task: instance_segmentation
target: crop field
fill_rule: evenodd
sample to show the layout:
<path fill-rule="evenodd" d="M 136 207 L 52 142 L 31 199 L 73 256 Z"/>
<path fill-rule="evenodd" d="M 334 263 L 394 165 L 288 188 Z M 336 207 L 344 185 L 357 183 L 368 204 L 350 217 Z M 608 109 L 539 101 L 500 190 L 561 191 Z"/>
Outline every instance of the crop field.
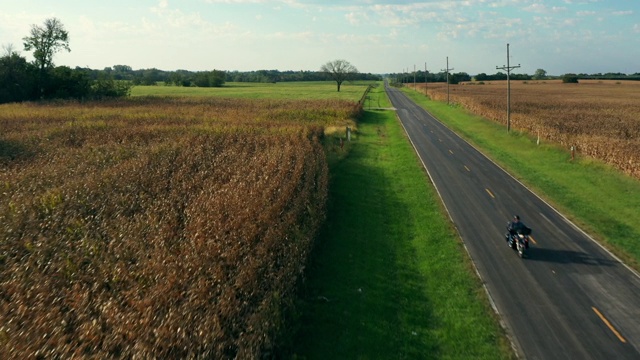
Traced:
<path fill-rule="evenodd" d="M 7 104 L 0 106 L 0 303 L 0 353 L 7 358 L 256 358 L 277 346 L 277 334 L 282 331 L 282 310 L 292 299 L 296 281 L 303 268 L 314 237 L 325 216 L 328 178 L 327 162 L 322 142 L 325 127 L 352 125 L 360 109 L 353 105 L 365 88 L 359 87 L 360 94 L 353 99 L 304 100 L 146 97 L 104 102 Z"/>
<path fill-rule="evenodd" d="M 568 148 L 575 146 L 578 152 L 603 161 L 639 179 L 640 176 L 640 82 L 626 81 L 614 81 L 582 80 L 577 84 L 565 84 L 558 80 L 543 81 L 511 81 L 511 125 L 514 130 L 525 131 L 544 140 L 555 142 Z M 474 113 L 507 125 L 507 84 L 505 80 L 481 83 L 466 83 L 449 86 L 450 101 L 458 104 Z M 447 85 L 440 83 L 428 83 L 427 88 L 428 95 L 435 100 L 447 100 Z M 417 90 L 424 93 L 424 84 L 417 84 Z"/>

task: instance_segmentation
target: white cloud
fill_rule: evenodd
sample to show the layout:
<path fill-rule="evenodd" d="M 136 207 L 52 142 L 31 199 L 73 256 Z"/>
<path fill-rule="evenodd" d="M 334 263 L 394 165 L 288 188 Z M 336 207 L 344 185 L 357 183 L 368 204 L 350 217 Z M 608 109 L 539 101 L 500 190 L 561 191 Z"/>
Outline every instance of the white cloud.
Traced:
<path fill-rule="evenodd" d="M 269 1 L 267 0 L 204 0 L 208 3 L 217 4 L 217 3 L 230 4 L 248 4 L 265 3 Z"/>
<path fill-rule="evenodd" d="M 22 37 L 27 35 L 31 24 L 41 24 L 44 19 L 55 16 L 62 20 L 70 33 L 72 53 L 59 54 L 59 64 L 98 67 L 120 63 L 139 68 L 145 67 L 203 69 L 213 66 L 225 69 L 251 69 L 256 67 L 316 69 L 318 57 L 344 57 L 355 62 L 365 71 L 383 71 L 406 65 L 414 56 L 431 62 L 443 60 L 446 54 L 459 62 L 455 68 L 472 73 L 492 68 L 497 47 L 507 41 L 522 52 L 522 57 L 539 58 L 533 68 L 548 67 L 540 49 L 566 49 L 569 42 L 577 44 L 574 52 L 561 51 L 557 60 L 574 66 L 577 58 L 587 58 L 578 48 L 593 49 L 593 43 L 622 48 L 619 62 L 636 64 L 640 53 L 631 44 L 636 44 L 640 30 L 640 23 L 632 17 L 638 15 L 637 0 L 626 0 L 625 4 L 600 0 L 266 0 L 198 0 L 187 3 L 174 0 L 153 0 L 145 2 L 118 1 L 120 6 L 105 3 L 100 6 L 82 7 L 42 1 L 27 14 L 20 6 L 5 5 L 0 15 L 0 44 L 13 43 L 16 49 L 22 50 Z M 369 56 L 372 52 L 380 49 L 397 56 Z M 611 70 L 595 68 L 571 69 L 587 73 Z"/>
<path fill-rule="evenodd" d="M 528 12 L 532 12 L 536 13 L 545 14 L 557 13 L 562 12 L 566 10 L 566 7 L 559 7 L 555 6 L 551 7 L 545 5 L 541 3 L 534 3 L 530 5 L 525 7 L 524 10 Z"/>
<path fill-rule="evenodd" d="M 351 12 L 347 14 L 346 13 L 345 17 L 350 24 L 355 25 L 359 25 L 360 23 L 360 21 L 357 14 L 353 12 Z"/>
<path fill-rule="evenodd" d="M 600 1 L 602 0 L 577 0 L 579 1 L 573 0 L 565 0 L 563 1 L 567 4 L 574 5 L 583 5 L 595 3 Z"/>
<path fill-rule="evenodd" d="M 289 32 L 277 32 L 269 34 L 264 34 L 262 37 L 266 39 L 273 40 L 289 40 L 310 41 L 313 37 L 313 33 L 306 31 L 308 32 L 287 33 Z"/>

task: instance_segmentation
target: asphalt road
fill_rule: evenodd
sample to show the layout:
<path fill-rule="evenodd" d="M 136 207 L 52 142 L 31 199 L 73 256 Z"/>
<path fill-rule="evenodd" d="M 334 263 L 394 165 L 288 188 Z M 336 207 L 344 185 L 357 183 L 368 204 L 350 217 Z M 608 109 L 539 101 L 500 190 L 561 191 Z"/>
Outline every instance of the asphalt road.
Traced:
<path fill-rule="evenodd" d="M 410 100 L 399 90 L 388 87 L 387 92 L 397 114 L 448 211 L 484 283 L 496 309 L 519 356 L 528 359 L 640 359 L 640 277 L 532 192 Z M 514 214 L 519 214 L 525 224 L 533 229 L 533 240 L 527 258 L 521 259 L 514 250 L 507 247 L 504 237 L 507 223 Z"/>

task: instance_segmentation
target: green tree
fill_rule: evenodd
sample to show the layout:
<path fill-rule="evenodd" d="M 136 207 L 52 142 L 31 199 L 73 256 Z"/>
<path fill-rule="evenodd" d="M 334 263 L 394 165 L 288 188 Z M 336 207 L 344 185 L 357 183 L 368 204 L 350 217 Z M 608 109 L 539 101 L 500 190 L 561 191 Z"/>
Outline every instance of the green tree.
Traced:
<path fill-rule="evenodd" d="M 23 38 L 25 51 L 29 51 L 34 50 L 33 54 L 36 67 L 42 71 L 53 66 L 53 56 L 58 52 L 62 50 L 70 51 L 68 33 L 64 28 L 63 24 L 56 18 L 45 19 L 43 27 L 32 25 L 30 36 Z"/>
<path fill-rule="evenodd" d="M 110 74 L 102 72 L 98 75 L 98 79 L 95 80 L 91 86 L 90 94 L 95 99 L 100 99 L 108 97 L 129 97 L 132 86 L 131 81 L 118 80 L 114 80 L 114 77 Z"/>
<path fill-rule="evenodd" d="M 349 79 L 353 76 L 358 73 L 357 68 L 345 60 L 339 59 L 338 60 L 330 61 L 325 64 L 321 66 L 321 71 L 329 75 L 337 84 L 337 90 L 339 93 L 341 85 L 344 81 Z"/>
<path fill-rule="evenodd" d="M 460 73 L 450 74 L 449 79 L 449 83 L 452 84 L 459 84 L 460 82 L 464 82 L 471 81 L 471 77 L 468 73 L 464 72 L 458 72 Z"/>
<path fill-rule="evenodd" d="M 39 71 L 39 86 L 41 94 L 44 91 L 43 86 L 44 86 L 47 70 L 53 67 L 53 56 L 58 52 L 62 50 L 70 51 L 68 33 L 64 28 L 63 24 L 56 18 L 50 18 L 45 20 L 43 27 L 32 25 L 30 35 L 23 38 L 25 51 L 33 51 L 34 64 Z"/>
<path fill-rule="evenodd" d="M 133 71 L 131 67 L 127 65 L 115 65 L 113 66 L 112 66 L 114 78 L 116 80 L 132 80 L 133 78 Z"/>
<path fill-rule="evenodd" d="M 143 70 L 142 75 L 141 83 L 142 85 L 153 86 L 157 85 L 158 82 L 162 81 L 162 77 L 160 74 L 160 70 L 155 68 L 150 68 L 152 69 L 147 69 Z"/>
<path fill-rule="evenodd" d="M 224 84 L 226 75 L 224 71 L 214 70 L 212 71 L 205 71 L 196 73 L 193 80 L 193 84 L 199 87 L 220 87 Z"/>
<path fill-rule="evenodd" d="M 578 83 L 578 76 L 575 74 L 571 73 L 567 73 L 562 76 L 562 82 L 565 83 Z"/>
<path fill-rule="evenodd" d="M 6 54 L 0 58 L 0 103 L 13 102 L 28 100 L 33 93 L 35 83 L 34 75 L 35 73 L 33 65 L 29 64 L 26 59 L 13 50 L 12 46 L 5 46 Z"/>
<path fill-rule="evenodd" d="M 46 82 L 43 87 L 43 91 L 41 95 L 46 98 L 51 98 L 66 99 L 70 98 L 81 99 L 87 97 L 90 91 L 91 85 L 91 80 L 87 71 L 82 69 L 72 69 L 66 66 L 59 66 L 52 69 L 51 70 Z"/>
<path fill-rule="evenodd" d="M 533 77 L 534 80 L 542 80 L 546 79 L 547 73 L 545 70 L 541 69 L 537 69 L 534 74 Z"/>
<path fill-rule="evenodd" d="M 489 80 L 489 76 L 485 73 L 479 73 L 473 78 L 477 81 L 484 81 Z"/>

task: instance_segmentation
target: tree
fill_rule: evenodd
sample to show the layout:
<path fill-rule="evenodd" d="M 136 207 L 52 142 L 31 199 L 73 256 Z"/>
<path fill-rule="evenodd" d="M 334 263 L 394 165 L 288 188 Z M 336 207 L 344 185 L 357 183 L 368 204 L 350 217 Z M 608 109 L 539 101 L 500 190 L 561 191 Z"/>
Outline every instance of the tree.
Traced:
<path fill-rule="evenodd" d="M 193 80 L 193 84 L 199 87 L 220 87 L 224 84 L 226 75 L 224 71 L 214 70 L 212 71 L 205 71 L 196 73 Z"/>
<path fill-rule="evenodd" d="M 6 55 L 0 57 L 0 103 L 13 102 L 28 100 L 33 93 L 35 82 L 34 76 L 35 72 L 33 65 L 29 64 L 25 58 L 12 50 L 12 47 L 5 47 Z"/>
<path fill-rule="evenodd" d="M 39 71 L 39 87 L 42 96 L 44 89 L 46 71 L 53 67 L 53 56 L 58 52 L 62 50 L 70 51 L 69 45 L 68 34 L 63 25 L 57 18 L 45 19 L 44 27 L 32 25 L 30 36 L 23 38 L 25 51 L 29 51 L 33 50 L 34 64 Z"/>
<path fill-rule="evenodd" d="M 100 99 L 108 97 L 129 97 L 132 86 L 131 82 L 120 80 L 114 80 L 114 78 L 110 73 L 102 72 L 91 86 L 90 96 L 96 99 Z"/>
<path fill-rule="evenodd" d="M 30 36 L 23 38 L 25 51 L 34 51 L 33 55 L 35 60 L 36 67 L 42 71 L 53 66 L 53 56 L 58 52 L 62 50 L 70 51 L 69 44 L 68 33 L 64 28 L 63 24 L 56 18 L 51 18 L 44 21 L 44 27 L 40 27 L 36 25 L 32 25 Z"/>
<path fill-rule="evenodd" d="M 459 84 L 460 82 L 464 82 L 471 81 L 471 77 L 468 73 L 464 72 L 458 72 L 460 73 L 450 74 L 449 81 L 450 84 Z"/>
<path fill-rule="evenodd" d="M 571 73 L 567 73 L 562 76 L 562 82 L 565 83 L 578 83 L 578 76 L 575 74 Z"/>
<path fill-rule="evenodd" d="M 345 60 L 337 59 L 339 60 L 330 61 L 325 64 L 321 66 L 321 71 L 327 73 L 332 79 L 336 81 L 337 85 L 337 91 L 339 92 L 342 83 L 346 80 L 350 78 L 358 72 L 357 68 Z"/>
<path fill-rule="evenodd" d="M 52 69 L 50 75 L 42 93 L 43 97 L 48 98 L 67 99 L 71 98 L 80 99 L 87 97 L 91 88 L 91 80 L 87 71 L 79 69 L 72 69 L 66 66 L 60 66 Z"/>
<path fill-rule="evenodd" d="M 537 69 L 534 74 L 533 77 L 534 80 L 542 80 L 546 79 L 547 73 L 545 70 L 541 69 Z"/>
<path fill-rule="evenodd" d="M 500 72 L 495 73 L 497 74 L 491 75 L 490 76 L 490 80 L 507 80 L 507 74 Z"/>
<path fill-rule="evenodd" d="M 484 81 L 489 80 L 489 76 L 485 73 L 479 73 L 473 78 L 477 81 Z"/>

